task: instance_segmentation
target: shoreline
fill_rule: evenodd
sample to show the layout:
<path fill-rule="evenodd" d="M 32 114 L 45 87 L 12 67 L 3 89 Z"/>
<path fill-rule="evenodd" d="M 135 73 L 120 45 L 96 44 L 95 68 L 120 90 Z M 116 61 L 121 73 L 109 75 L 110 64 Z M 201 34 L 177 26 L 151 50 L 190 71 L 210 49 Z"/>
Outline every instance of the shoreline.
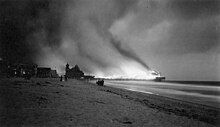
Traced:
<path fill-rule="evenodd" d="M 207 105 L 199 104 L 200 103 L 195 103 L 188 101 L 184 101 L 168 97 L 166 97 L 154 94 L 150 94 L 141 92 L 128 90 L 124 89 L 107 86 L 104 86 L 107 88 L 100 88 L 101 90 L 112 93 L 118 95 L 120 95 L 122 98 L 132 100 L 140 103 L 151 108 L 153 108 L 157 109 L 166 113 L 173 113 L 179 116 L 185 116 L 189 118 L 194 118 L 192 119 L 198 120 L 209 123 L 214 125 L 218 123 L 220 116 L 220 108 L 215 107 Z M 159 103 L 154 101 L 153 99 L 156 99 L 156 101 L 160 100 Z M 169 106 L 170 103 L 172 103 L 172 107 Z M 163 100 L 164 98 L 165 100 L 165 101 Z M 164 106 L 159 106 L 162 105 Z"/>
<path fill-rule="evenodd" d="M 215 126 L 219 125 L 219 115 L 220 109 L 216 109 L 214 108 L 173 99 L 159 96 L 116 88 L 105 86 L 98 86 L 95 84 L 87 82 L 74 80 L 69 80 L 66 82 L 59 82 L 59 79 L 36 79 L 26 80 L 17 78 L 19 79 L 1 79 L 0 82 L 0 113 L 2 114 L 0 120 L 0 125 L 5 126 L 56 126 L 60 125 L 69 126 L 128 126 L 170 126 Z"/>
<path fill-rule="evenodd" d="M 127 89 L 128 90 L 146 93 L 150 94 L 159 95 L 165 97 L 171 98 L 183 101 L 201 104 L 201 105 L 205 105 L 213 107 L 219 107 L 220 105 L 219 97 L 220 93 L 218 90 L 220 87 L 218 86 L 214 86 L 190 84 L 187 85 L 183 84 L 172 83 L 160 82 L 150 82 L 144 81 L 146 82 L 140 81 L 106 81 L 105 85 L 117 88 Z"/>
<path fill-rule="evenodd" d="M 203 106 L 211 109 L 219 110 L 220 112 L 220 107 L 215 107 L 210 105 L 206 105 L 201 103 L 197 103 L 195 102 L 182 100 L 169 97 L 162 96 L 158 94 L 156 94 L 149 92 L 143 92 L 132 90 L 119 88 L 108 86 L 104 86 L 107 87 L 115 89 L 113 88 L 118 89 L 119 89 L 123 91 L 123 90 L 128 91 L 134 92 L 137 93 L 141 93 L 149 95 L 157 96 L 163 98 L 169 99 L 173 101 L 179 101 L 184 103 L 188 103 L 190 106 L 190 104 L 193 105 Z M 94 83 L 93 85 L 95 85 Z"/>

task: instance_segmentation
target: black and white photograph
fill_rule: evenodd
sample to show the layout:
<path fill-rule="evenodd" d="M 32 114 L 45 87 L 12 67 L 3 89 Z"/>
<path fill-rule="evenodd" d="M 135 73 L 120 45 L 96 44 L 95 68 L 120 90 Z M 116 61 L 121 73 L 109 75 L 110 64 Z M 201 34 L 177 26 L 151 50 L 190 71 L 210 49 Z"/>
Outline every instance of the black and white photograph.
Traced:
<path fill-rule="evenodd" d="M 0 0 L 0 127 L 220 127 L 220 0 Z"/>

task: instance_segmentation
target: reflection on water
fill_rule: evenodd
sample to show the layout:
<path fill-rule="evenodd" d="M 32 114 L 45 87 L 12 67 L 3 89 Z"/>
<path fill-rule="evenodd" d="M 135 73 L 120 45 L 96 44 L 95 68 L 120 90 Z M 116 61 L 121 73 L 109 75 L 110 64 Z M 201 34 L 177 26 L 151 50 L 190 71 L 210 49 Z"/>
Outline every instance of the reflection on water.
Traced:
<path fill-rule="evenodd" d="M 220 103 L 220 87 L 206 84 L 206 85 L 190 84 L 170 83 L 166 82 L 162 82 L 142 81 L 122 81 L 106 80 L 105 83 L 105 85 L 115 87 L 129 90 L 134 91 L 141 92 L 149 94 L 153 94 L 157 95 L 164 96 L 176 99 L 198 103 L 215 107 L 219 107 Z"/>

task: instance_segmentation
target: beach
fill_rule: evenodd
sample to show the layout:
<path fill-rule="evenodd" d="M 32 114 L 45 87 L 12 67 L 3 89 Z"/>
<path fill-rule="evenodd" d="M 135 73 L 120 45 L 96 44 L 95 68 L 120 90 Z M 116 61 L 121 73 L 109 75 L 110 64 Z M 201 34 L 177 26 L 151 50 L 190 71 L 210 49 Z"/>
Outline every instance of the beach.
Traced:
<path fill-rule="evenodd" d="M 78 126 L 95 126 L 105 127 L 124 126 L 135 126 L 172 127 L 182 126 L 185 127 L 212 127 L 220 125 L 218 121 L 220 120 L 219 117 L 220 109 L 203 105 L 196 104 L 160 96 L 144 93 L 137 92 L 104 86 L 98 86 L 92 83 L 84 81 L 80 81 L 71 79 L 66 82 L 60 82 L 59 79 L 51 79 L 47 78 L 43 79 L 38 78 L 34 78 L 27 80 L 20 78 L 12 78 L 10 79 L 6 78 L 0 80 L 0 127 L 35 127 Z"/>

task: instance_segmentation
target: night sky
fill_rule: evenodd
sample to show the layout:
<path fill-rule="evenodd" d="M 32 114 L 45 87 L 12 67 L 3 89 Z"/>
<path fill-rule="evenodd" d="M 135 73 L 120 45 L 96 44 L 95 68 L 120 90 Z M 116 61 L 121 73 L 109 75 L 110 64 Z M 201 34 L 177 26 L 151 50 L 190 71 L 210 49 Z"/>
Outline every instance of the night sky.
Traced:
<path fill-rule="evenodd" d="M 78 64 L 86 73 L 104 76 L 137 75 L 150 69 L 155 69 L 159 71 L 169 79 L 180 80 L 220 80 L 220 42 L 219 38 L 220 32 L 220 1 L 216 0 L 61 0 L 0 0 L 0 58 L 6 60 L 13 62 L 27 62 L 36 63 L 42 66 L 49 66 L 58 70 L 61 75 L 64 71 L 64 67 L 67 62 L 71 65 Z"/>

